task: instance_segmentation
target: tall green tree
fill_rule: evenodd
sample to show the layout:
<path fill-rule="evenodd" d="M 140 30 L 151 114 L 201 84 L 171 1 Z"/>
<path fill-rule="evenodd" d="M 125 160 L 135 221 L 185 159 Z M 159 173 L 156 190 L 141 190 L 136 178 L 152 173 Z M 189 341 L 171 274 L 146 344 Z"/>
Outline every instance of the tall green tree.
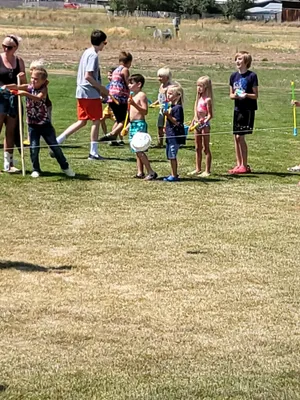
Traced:
<path fill-rule="evenodd" d="M 227 0 L 227 1 L 222 7 L 222 11 L 225 17 L 230 18 L 235 18 L 240 20 L 244 19 L 246 10 L 253 4 L 253 0 Z"/>
<path fill-rule="evenodd" d="M 122 11 L 124 8 L 124 1 L 122 0 L 110 0 L 109 5 L 111 9 L 118 12 L 118 11 Z"/>

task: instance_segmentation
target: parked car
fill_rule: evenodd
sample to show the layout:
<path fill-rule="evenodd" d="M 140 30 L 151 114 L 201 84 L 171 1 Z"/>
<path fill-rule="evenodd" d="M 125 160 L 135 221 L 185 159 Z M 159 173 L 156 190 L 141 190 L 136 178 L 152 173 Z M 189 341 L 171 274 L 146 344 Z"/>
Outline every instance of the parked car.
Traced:
<path fill-rule="evenodd" d="M 62 7 L 67 8 L 74 9 L 78 9 L 82 6 L 78 3 L 77 3 L 71 2 L 73 3 L 64 3 L 64 6 Z"/>

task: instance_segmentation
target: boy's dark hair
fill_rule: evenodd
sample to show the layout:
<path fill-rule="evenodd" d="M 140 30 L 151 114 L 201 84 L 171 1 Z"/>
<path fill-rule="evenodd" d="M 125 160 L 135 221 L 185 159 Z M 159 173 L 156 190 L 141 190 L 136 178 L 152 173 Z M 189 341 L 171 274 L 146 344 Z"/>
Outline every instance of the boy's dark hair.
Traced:
<path fill-rule="evenodd" d="M 117 67 L 115 66 L 113 67 L 111 67 L 108 71 L 108 72 L 113 73 L 114 71 Z"/>
<path fill-rule="evenodd" d="M 145 80 L 144 76 L 140 74 L 132 74 L 129 78 L 129 83 L 141 83 L 141 89 L 144 86 Z"/>
<path fill-rule="evenodd" d="M 123 51 L 121 53 L 120 51 L 119 57 L 119 61 L 120 63 L 124 63 L 124 64 L 132 61 L 133 57 L 132 57 L 131 53 Z"/>
<path fill-rule="evenodd" d="M 99 30 L 94 30 L 91 34 L 91 44 L 97 46 L 98 46 L 107 39 L 107 36 L 103 31 Z"/>

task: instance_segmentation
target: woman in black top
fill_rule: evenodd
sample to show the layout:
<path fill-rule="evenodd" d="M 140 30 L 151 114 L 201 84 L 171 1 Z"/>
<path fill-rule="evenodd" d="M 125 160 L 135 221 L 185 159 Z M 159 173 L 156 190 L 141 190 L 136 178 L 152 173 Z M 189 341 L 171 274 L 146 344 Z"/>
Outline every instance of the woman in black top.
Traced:
<path fill-rule="evenodd" d="M 19 39 L 14 35 L 9 35 L 4 38 L 2 45 L 3 51 L 0 55 L 0 87 L 11 83 L 17 84 L 17 77 L 20 73 L 21 84 L 27 83 L 25 71 L 25 65 L 23 59 L 15 55 L 15 53 L 19 45 Z M 6 127 L 4 145 L 4 170 L 8 172 L 15 172 L 19 171 L 13 166 L 13 149 L 15 142 L 15 133 L 18 128 L 18 113 L 15 115 L 9 115 L 7 104 L 7 100 L 0 96 L 0 133 L 4 123 Z M 16 95 L 14 101 L 17 103 Z"/>

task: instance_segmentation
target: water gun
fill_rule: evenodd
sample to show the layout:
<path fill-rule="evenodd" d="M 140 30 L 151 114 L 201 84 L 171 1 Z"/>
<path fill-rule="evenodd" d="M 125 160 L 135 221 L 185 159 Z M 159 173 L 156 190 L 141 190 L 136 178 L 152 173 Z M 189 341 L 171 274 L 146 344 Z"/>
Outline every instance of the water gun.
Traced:
<path fill-rule="evenodd" d="M 110 97 L 113 101 L 115 103 L 118 105 L 119 105 L 119 102 L 114 96 L 110 95 Z"/>
<path fill-rule="evenodd" d="M 298 135 L 297 124 L 296 107 L 295 103 L 293 106 L 293 135 L 296 136 Z M 295 101 L 295 84 L 293 80 L 291 83 L 292 97 L 292 101 Z"/>
<path fill-rule="evenodd" d="M 167 112 L 169 109 L 171 105 L 171 103 L 166 101 L 163 103 L 162 104 L 161 108 L 163 112 Z"/>
<path fill-rule="evenodd" d="M 0 91 L 3 92 L 9 93 L 8 92 L 14 95 L 18 95 L 18 90 L 5 88 L 4 90 L 1 86 L 0 89 Z"/>
<path fill-rule="evenodd" d="M 201 129 L 207 126 L 208 126 L 208 124 L 203 122 L 198 121 L 198 122 L 189 128 L 189 132 L 193 132 L 194 130 L 198 128 L 199 129 Z"/>
<path fill-rule="evenodd" d="M 245 91 L 241 89 L 237 89 L 235 92 L 235 94 L 239 97 L 241 97 L 245 92 Z"/>

